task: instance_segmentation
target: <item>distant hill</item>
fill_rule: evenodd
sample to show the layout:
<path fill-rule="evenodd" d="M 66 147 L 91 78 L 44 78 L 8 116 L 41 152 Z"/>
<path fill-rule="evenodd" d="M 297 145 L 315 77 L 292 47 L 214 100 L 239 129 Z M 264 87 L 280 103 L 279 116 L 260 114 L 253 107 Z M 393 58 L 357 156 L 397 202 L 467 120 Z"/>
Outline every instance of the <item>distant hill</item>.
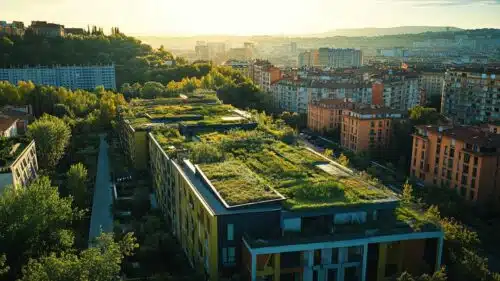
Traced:
<path fill-rule="evenodd" d="M 364 28 L 342 29 L 338 29 L 330 31 L 323 33 L 311 35 L 307 37 L 324 37 L 341 36 L 356 37 L 365 36 L 369 37 L 374 36 L 395 35 L 402 34 L 414 34 L 428 32 L 435 32 L 458 31 L 464 30 L 459 28 L 454 27 L 434 26 L 400 26 L 402 27 L 380 28 Z"/>

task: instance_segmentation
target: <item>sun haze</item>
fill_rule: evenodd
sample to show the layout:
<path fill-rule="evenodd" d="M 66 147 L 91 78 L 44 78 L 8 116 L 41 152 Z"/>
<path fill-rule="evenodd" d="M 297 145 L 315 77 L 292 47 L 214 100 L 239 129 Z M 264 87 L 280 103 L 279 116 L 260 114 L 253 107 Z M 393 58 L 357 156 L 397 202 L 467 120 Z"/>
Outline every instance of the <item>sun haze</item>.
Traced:
<path fill-rule="evenodd" d="M 85 1 L 64 0 L 2 0 L 2 20 L 22 20 L 28 23 L 32 20 L 47 20 L 64 24 L 68 26 L 83 27 L 90 23 L 109 29 L 113 26 L 119 26 L 121 30 L 129 34 L 154 35 L 190 35 L 213 34 L 248 35 L 269 34 L 300 34 L 324 32 L 332 29 L 370 27 L 386 27 L 407 25 L 452 26 L 465 28 L 500 27 L 500 2 L 491 0 L 421 0 L 417 1 L 407 0 L 351 0 L 347 1 L 331 0 L 254 0 L 250 1 L 232 0 L 92 0 Z"/>

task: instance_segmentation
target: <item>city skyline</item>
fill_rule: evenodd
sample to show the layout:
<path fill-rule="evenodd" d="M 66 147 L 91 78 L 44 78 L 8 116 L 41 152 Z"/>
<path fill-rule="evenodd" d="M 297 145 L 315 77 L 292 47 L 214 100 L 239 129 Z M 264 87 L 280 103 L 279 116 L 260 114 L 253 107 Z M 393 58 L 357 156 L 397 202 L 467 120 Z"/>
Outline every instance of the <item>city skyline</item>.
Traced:
<path fill-rule="evenodd" d="M 48 0 L 43 2 L 31 0 L 9 1 L 2 11 L 2 19 L 7 21 L 20 20 L 28 24 L 32 20 L 44 20 L 63 24 L 69 27 L 85 27 L 90 24 L 101 26 L 106 30 L 116 25 L 125 33 L 135 35 L 158 35 L 181 36 L 206 35 L 303 35 L 327 32 L 335 29 L 376 27 L 381 28 L 400 26 L 450 26 L 462 28 L 500 28 L 500 4 L 499 0 L 427 0 L 423 1 L 403 0 L 365 0 L 343 1 L 311 0 L 274 1 L 256 0 L 246 6 L 240 2 L 227 0 L 204 1 L 198 0 L 187 1 L 131 0 L 125 5 L 119 0 L 100 1 L 94 0 L 87 1 L 85 6 L 73 0 Z M 244 15 L 248 16 L 255 15 L 260 21 L 241 20 Z"/>

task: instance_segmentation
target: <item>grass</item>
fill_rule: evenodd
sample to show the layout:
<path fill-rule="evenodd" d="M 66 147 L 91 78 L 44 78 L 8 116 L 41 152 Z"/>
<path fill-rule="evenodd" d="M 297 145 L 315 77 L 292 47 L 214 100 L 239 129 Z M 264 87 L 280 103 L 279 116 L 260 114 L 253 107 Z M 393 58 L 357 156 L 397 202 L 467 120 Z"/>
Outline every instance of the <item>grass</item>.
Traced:
<path fill-rule="evenodd" d="M 204 164 L 198 165 L 221 196 L 227 203 L 229 205 L 237 205 L 250 203 L 280 198 L 259 176 L 251 171 L 241 161 L 231 160 L 220 163 Z"/>

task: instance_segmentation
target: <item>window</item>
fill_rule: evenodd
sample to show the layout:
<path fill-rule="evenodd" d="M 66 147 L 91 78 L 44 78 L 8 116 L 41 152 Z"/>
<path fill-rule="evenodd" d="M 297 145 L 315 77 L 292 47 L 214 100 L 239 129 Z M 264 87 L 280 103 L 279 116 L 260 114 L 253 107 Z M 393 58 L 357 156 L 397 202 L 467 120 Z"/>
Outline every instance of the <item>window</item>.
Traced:
<path fill-rule="evenodd" d="M 474 165 L 478 165 L 478 157 L 476 156 L 474 156 Z"/>
<path fill-rule="evenodd" d="M 227 248 L 223 248 L 222 251 L 222 260 L 224 265 L 235 265 L 236 261 L 235 256 L 236 258 L 235 251 L 235 247 L 229 247 Z"/>
<path fill-rule="evenodd" d="M 474 190 L 475 186 L 475 179 L 471 179 L 471 188 L 473 188 Z"/>
<path fill-rule="evenodd" d="M 455 149 L 456 148 L 452 147 L 450 149 L 450 157 L 454 157 Z"/>
<path fill-rule="evenodd" d="M 465 164 L 463 166 L 463 171 L 461 171 L 465 174 L 468 174 L 469 168 L 469 166 Z"/>
<path fill-rule="evenodd" d="M 373 121 L 371 121 L 371 127 L 375 127 L 375 122 Z"/>
<path fill-rule="evenodd" d="M 464 163 L 469 163 L 470 159 L 470 155 L 466 153 L 464 153 Z"/>
<path fill-rule="evenodd" d="M 475 177 L 476 177 L 477 173 L 477 169 L 478 168 L 474 167 L 472 172 L 472 176 Z"/>
<path fill-rule="evenodd" d="M 234 238 L 234 225 L 232 224 L 227 224 L 227 239 L 228 241 L 232 241 Z"/>
<path fill-rule="evenodd" d="M 467 184 L 467 176 L 463 175 L 462 174 L 461 182 L 463 185 Z"/>
<path fill-rule="evenodd" d="M 423 151 L 421 151 L 421 158 L 425 158 L 425 152 Z"/>
<path fill-rule="evenodd" d="M 448 153 L 448 146 L 445 146 L 444 154 L 447 155 Z"/>

